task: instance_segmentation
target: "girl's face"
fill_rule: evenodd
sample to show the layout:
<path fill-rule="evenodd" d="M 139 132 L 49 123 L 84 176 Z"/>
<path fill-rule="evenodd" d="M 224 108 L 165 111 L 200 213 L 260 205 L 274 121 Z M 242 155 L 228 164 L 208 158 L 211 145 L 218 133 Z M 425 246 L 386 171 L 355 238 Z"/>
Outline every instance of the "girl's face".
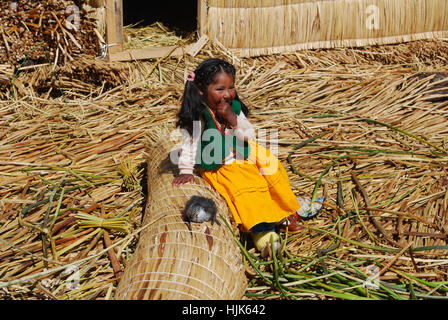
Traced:
<path fill-rule="evenodd" d="M 225 72 L 221 71 L 215 75 L 213 82 L 207 87 L 207 91 L 205 94 L 205 99 L 207 103 L 212 109 L 216 109 L 217 106 L 221 104 L 227 104 L 230 106 L 236 95 L 236 91 L 234 85 L 234 81 L 233 77 Z"/>

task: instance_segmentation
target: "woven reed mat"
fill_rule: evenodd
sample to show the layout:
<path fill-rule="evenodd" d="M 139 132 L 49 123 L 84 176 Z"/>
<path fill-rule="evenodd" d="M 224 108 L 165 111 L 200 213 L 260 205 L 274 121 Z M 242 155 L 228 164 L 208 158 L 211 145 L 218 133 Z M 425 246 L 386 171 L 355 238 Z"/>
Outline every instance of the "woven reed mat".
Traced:
<path fill-rule="evenodd" d="M 234 236 L 221 217 L 217 217 L 221 225 L 206 223 L 191 223 L 191 232 L 182 218 L 181 213 L 187 200 L 193 195 L 201 195 L 212 198 L 216 203 L 219 214 L 230 222 L 231 214 L 223 198 L 200 178 L 196 178 L 195 184 L 187 184 L 177 187 L 172 187 L 172 180 L 177 169 L 169 159 L 170 144 L 163 140 L 153 143 L 148 142 L 146 149 L 147 156 L 148 200 L 143 220 L 143 226 L 150 225 L 142 231 L 137 247 L 127 266 L 116 291 L 115 299 L 161 299 L 165 300 L 222 299 L 242 299 L 247 284 L 240 250 L 234 240 Z"/>

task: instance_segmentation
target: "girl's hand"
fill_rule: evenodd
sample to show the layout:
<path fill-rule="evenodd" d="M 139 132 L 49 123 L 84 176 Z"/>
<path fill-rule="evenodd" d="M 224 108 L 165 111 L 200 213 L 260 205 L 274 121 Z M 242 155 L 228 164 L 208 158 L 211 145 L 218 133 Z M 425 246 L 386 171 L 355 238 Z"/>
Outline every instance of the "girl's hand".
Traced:
<path fill-rule="evenodd" d="M 180 174 L 180 175 L 173 179 L 172 185 L 174 186 L 178 186 L 187 183 L 194 183 L 194 176 L 191 174 Z"/>
<path fill-rule="evenodd" d="M 236 126 L 237 122 L 237 117 L 235 113 L 233 111 L 230 104 L 226 102 L 220 102 L 216 107 L 216 112 L 224 118 L 228 124 L 232 127 Z"/>

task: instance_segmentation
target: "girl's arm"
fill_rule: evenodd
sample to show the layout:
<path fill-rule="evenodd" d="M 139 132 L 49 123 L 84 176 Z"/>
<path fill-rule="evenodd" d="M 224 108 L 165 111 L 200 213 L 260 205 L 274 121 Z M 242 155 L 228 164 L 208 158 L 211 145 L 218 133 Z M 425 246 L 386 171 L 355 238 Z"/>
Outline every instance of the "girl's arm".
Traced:
<path fill-rule="evenodd" d="M 178 166 L 180 174 L 173 181 L 173 185 L 178 185 L 183 184 L 189 182 L 194 182 L 193 171 L 194 167 L 197 148 L 200 137 L 201 128 L 201 124 L 202 123 L 198 122 L 199 126 L 199 131 L 196 127 L 193 131 L 193 136 L 190 136 L 187 130 L 181 130 L 182 136 L 182 141 L 180 155 L 178 162 Z"/>
<path fill-rule="evenodd" d="M 236 137 L 242 140 L 247 140 L 255 138 L 255 131 L 252 125 L 246 117 L 242 111 L 238 116 L 234 113 L 229 104 L 220 103 L 216 108 L 216 112 L 222 116 L 233 130 Z"/>

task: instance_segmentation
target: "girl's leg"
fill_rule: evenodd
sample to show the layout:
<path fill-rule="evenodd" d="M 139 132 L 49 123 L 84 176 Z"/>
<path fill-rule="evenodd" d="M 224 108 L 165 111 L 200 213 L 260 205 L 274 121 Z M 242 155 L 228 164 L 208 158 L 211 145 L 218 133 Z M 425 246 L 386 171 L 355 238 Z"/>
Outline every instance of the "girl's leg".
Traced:
<path fill-rule="evenodd" d="M 280 246 L 279 239 L 279 235 L 275 231 L 275 223 L 260 223 L 251 228 L 251 235 L 255 246 L 257 250 L 261 252 L 262 257 L 265 257 L 269 255 L 269 249 L 271 242 L 271 237 L 274 242 L 274 250 L 277 250 Z"/>
<path fill-rule="evenodd" d="M 267 149 L 253 141 L 250 141 L 251 153 L 249 160 L 250 162 L 255 163 L 261 173 L 268 184 L 270 193 L 272 198 L 277 205 L 284 210 L 290 212 L 290 216 L 281 224 L 281 228 L 285 229 L 287 228 L 289 232 L 295 232 L 303 229 L 296 213 L 300 208 L 300 205 L 291 189 L 288 175 L 280 161 Z"/>
<path fill-rule="evenodd" d="M 255 163 L 260 173 L 268 184 L 271 197 L 278 207 L 284 210 L 288 211 L 292 214 L 296 212 L 300 207 L 295 195 L 291 189 L 288 175 L 282 164 L 275 155 L 274 155 L 267 149 L 253 141 L 249 141 L 251 152 L 248 161 L 251 163 Z"/>
<path fill-rule="evenodd" d="M 233 216 L 236 224 L 241 224 L 242 230 L 248 232 L 256 225 L 263 222 L 276 223 L 288 217 L 294 208 L 290 208 L 286 209 L 280 206 L 273 200 L 269 189 L 269 185 L 260 173 L 256 165 L 247 163 L 241 164 L 233 163 L 222 166 L 220 169 L 213 171 L 200 171 L 203 179 L 219 192 L 226 201 Z"/>

